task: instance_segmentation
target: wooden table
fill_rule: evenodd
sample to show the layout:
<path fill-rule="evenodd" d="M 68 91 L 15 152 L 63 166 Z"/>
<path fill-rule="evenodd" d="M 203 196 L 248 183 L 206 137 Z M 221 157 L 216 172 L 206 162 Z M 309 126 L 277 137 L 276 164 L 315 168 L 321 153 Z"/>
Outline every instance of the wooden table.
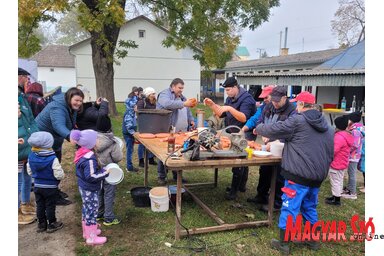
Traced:
<path fill-rule="evenodd" d="M 169 170 L 173 170 L 177 171 L 176 216 L 175 238 L 178 239 L 183 236 L 197 234 L 254 227 L 272 225 L 273 207 L 275 192 L 275 187 L 277 170 L 277 166 L 280 165 L 281 159 L 280 157 L 272 157 L 260 158 L 253 156 L 253 159 L 237 159 L 235 158 L 229 159 L 195 161 L 191 161 L 187 160 L 182 157 L 178 160 L 167 159 L 167 142 L 163 142 L 159 139 L 143 139 L 138 136 L 138 132 L 133 135 L 146 149 L 144 153 L 144 186 L 148 186 L 148 159 L 147 157 L 148 151 L 152 152 L 157 158 L 163 162 L 165 167 Z M 268 218 L 264 220 L 230 224 L 226 223 L 194 194 L 189 188 L 194 186 L 211 185 L 217 188 L 218 172 L 219 168 L 249 166 L 259 166 L 262 165 L 274 165 L 272 176 L 268 210 Z M 209 183 L 184 184 L 184 189 L 193 199 L 219 226 L 214 226 L 198 228 L 191 228 L 187 231 L 181 228 L 178 219 L 181 221 L 181 192 L 183 184 L 182 183 L 182 171 L 190 171 L 194 169 L 202 169 L 204 168 L 214 168 L 214 181 Z"/>

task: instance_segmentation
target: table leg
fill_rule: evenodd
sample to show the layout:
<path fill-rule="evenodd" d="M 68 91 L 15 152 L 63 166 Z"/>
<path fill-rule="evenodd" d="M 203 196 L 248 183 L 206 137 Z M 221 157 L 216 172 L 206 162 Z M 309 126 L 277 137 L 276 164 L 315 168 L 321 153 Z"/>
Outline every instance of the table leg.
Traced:
<path fill-rule="evenodd" d="M 271 182 L 269 199 L 268 206 L 268 218 L 269 226 L 272 226 L 273 217 L 273 213 L 275 194 L 276 183 L 277 171 L 277 165 L 274 165 L 273 168 Z"/>
<path fill-rule="evenodd" d="M 180 232 L 181 226 L 179 222 L 180 221 L 181 223 L 181 198 L 182 180 L 182 170 L 178 170 L 177 173 L 177 183 L 176 202 L 176 220 L 175 239 L 178 240 L 180 239 Z"/>
<path fill-rule="evenodd" d="M 148 185 L 148 152 L 146 148 L 145 147 L 144 154 L 144 186 L 147 187 Z"/>
<path fill-rule="evenodd" d="M 214 173 L 214 186 L 216 189 L 218 182 L 218 168 L 215 168 Z"/>
<path fill-rule="evenodd" d="M 331 126 L 333 126 L 333 118 L 331 113 L 329 113 L 329 115 Z"/>

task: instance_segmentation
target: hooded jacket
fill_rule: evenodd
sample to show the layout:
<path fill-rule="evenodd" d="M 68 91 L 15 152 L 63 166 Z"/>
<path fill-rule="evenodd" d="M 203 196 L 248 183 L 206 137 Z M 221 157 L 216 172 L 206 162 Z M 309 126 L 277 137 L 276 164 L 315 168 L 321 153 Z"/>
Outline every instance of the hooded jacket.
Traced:
<path fill-rule="evenodd" d="M 94 102 L 88 102 L 83 104 L 83 109 L 82 113 L 78 113 L 76 120 L 76 123 L 79 130 L 91 129 L 97 131 L 96 126 L 97 120 L 99 116 L 107 116 L 109 112 L 109 103 L 105 100 L 101 101 L 100 105 L 98 105 Z"/>
<path fill-rule="evenodd" d="M 354 123 L 350 128 L 351 133 L 354 139 L 354 149 L 351 153 L 349 159 L 350 162 L 359 162 L 361 156 L 361 152 L 364 138 L 364 133 L 365 127 L 360 123 Z"/>
<path fill-rule="evenodd" d="M 319 187 L 323 181 L 327 176 L 330 164 L 333 160 L 334 146 L 333 141 L 334 132 L 320 112 L 316 110 L 313 109 L 294 115 L 283 121 L 279 121 L 272 124 L 259 124 L 256 128 L 257 133 L 263 136 L 273 139 L 279 139 L 285 141 L 282 158 L 282 169 L 281 173 L 284 178 L 299 184 L 311 187 Z"/>
<path fill-rule="evenodd" d="M 121 149 L 118 143 L 114 138 L 114 136 L 112 132 L 108 133 L 98 133 L 97 138 L 98 143 L 97 144 L 95 148 L 95 152 L 97 156 L 98 161 L 101 167 L 105 167 L 107 165 L 111 163 L 117 163 L 123 159 L 123 154 Z"/>
<path fill-rule="evenodd" d="M 37 124 L 40 131 L 46 131 L 52 134 L 54 139 L 53 149 L 56 151 L 61 150 L 61 147 L 65 138 L 69 140 L 70 131 L 75 127 L 77 111 L 71 111 L 65 100 L 65 95 L 63 94 L 53 96 L 53 101 L 48 104 L 39 115 L 35 119 Z"/>
<path fill-rule="evenodd" d="M 349 156 L 351 151 L 354 150 L 354 139 L 350 132 L 348 132 L 344 130 L 340 131 L 335 132 L 334 139 L 334 158 L 332 162 L 330 167 L 335 170 L 344 170 L 348 168 L 349 162 Z"/>

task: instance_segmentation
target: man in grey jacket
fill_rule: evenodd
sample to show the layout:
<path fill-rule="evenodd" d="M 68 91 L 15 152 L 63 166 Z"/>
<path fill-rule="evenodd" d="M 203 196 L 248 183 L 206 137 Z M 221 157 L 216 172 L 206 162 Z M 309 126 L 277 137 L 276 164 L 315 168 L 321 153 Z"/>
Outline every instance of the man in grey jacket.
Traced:
<path fill-rule="evenodd" d="M 169 88 L 164 90 L 159 93 L 157 101 L 156 109 L 166 109 L 172 111 L 171 120 L 171 125 L 175 127 L 177 132 L 185 132 L 192 128 L 195 126 L 193 117 L 191 112 L 190 107 L 194 107 L 197 103 L 192 99 L 186 99 L 182 94 L 184 88 L 184 84 L 183 80 L 179 78 L 175 78 L 171 83 Z M 166 172 L 163 164 L 159 159 L 157 168 L 158 174 L 158 181 L 159 185 L 166 185 Z M 176 180 L 177 172 L 173 171 L 173 179 Z"/>
<path fill-rule="evenodd" d="M 260 124 L 255 128 L 257 133 L 263 136 L 270 138 L 284 140 L 285 144 L 283 151 L 281 175 L 285 178 L 285 186 L 281 189 L 284 193 L 282 196 L 282 207 L 278 226 L 280 229 L 280 240 L 273 239 L 271 246 L 287 254 L 289 253 L 289 247 L 288 242 L 285 238 L 285 234 L 288 216 L 291 216 L 295 222 L 297 215 L 301 212 L 304 222 L 309 221 L 312 227 L 318 220 L 317 210 L 319 186 L 327 176 L 330 164 L 333 158 L 333 150 L 334 152 L 333 140 L 334 130 L 330 127 L 325 119 L 319 111 L 315 109 L 315 96 L 307 92 L 302 92 L 296 96 L 298 114 L 290 117 L 284 121 L 271 124 Z M 313 240 L 306 243 L 312 249 L 318 249 L 319 244 Z"/>

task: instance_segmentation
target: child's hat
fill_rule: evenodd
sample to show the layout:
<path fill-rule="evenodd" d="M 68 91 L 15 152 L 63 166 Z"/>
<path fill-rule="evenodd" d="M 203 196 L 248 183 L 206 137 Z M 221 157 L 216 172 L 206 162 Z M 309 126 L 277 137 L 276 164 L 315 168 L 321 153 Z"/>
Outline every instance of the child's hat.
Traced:
<path fill-rule="evenodd" d="M 70 139 L 74 140 L 75 141 L 77 145 L 90 149 L 92 149 L 95 147 L 96 143 L 97 136 L 97 132 L 93 130 L 89 129 L 81 131 L 79 130 L 72 130 L 70 134 Z"/>
<path fill-rule="evenodd" d="M 48 132 L 42 131 L 38 131 L 40 132 L 36 132 L 32 133 L 28 140 L 28 142 L 32 147 L 36 147 L 46 149 L 52 148 L 54 141 L 53 136 Z"/>
<path fill-rule="evenodd" d="M 348 116 L 346 115 L 341 116 L 337 117 L 334 121 L 336 128 L 338 128 L 340 130 L 345 130 L 348 126 Z"/>

